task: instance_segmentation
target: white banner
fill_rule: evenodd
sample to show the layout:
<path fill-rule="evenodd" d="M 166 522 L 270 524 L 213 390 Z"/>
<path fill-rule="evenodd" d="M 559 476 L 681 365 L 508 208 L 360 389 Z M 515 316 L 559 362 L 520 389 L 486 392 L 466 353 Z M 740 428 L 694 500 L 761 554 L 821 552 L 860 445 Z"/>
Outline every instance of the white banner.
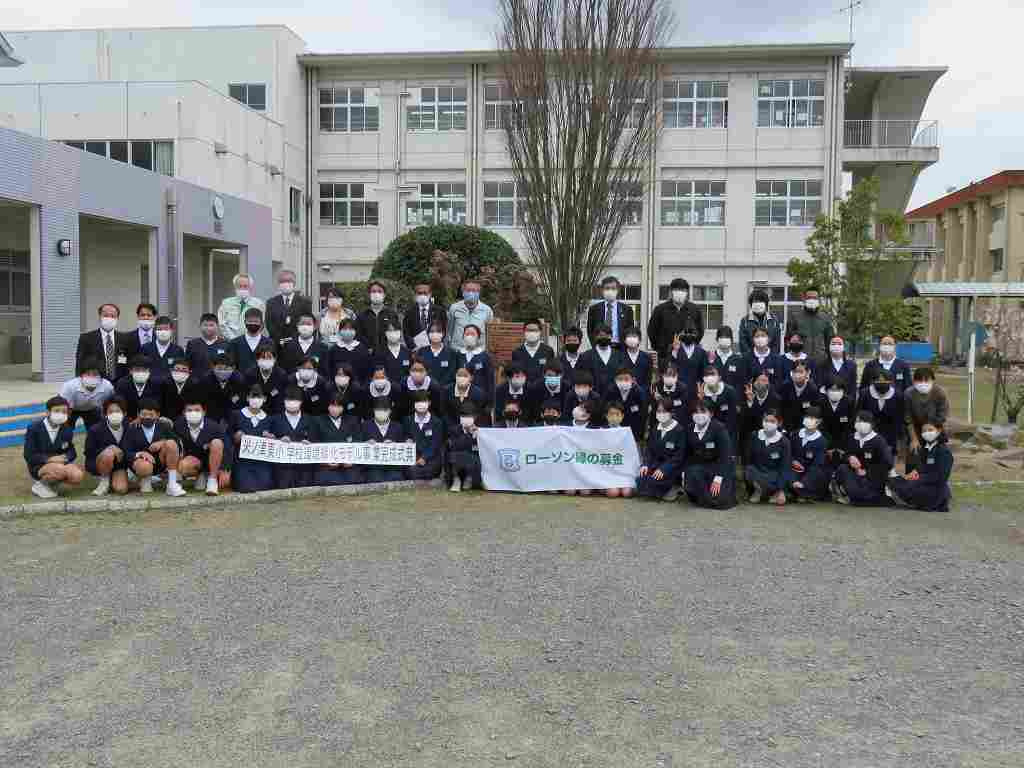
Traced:
<path fill-rule="evenodd" d="M 414 443 L 311 443 L 283 442 L 279 440 L 253 436 L 243 435 L 239 448 L 238 458 L 285 464 L 334 464 L 412 466 L 416 461 L 416 448 Z"/>
<path fill-rule="evenodd" d="M 639 453 L 631 430 L 627 428 L 593 429 L 560 426 L 516 429 L 481 428 L 477 434 L 483 481 L 489 490 L 531 492 L 537 491 L 624 488 L 634 488 L 640 464 Z"/>

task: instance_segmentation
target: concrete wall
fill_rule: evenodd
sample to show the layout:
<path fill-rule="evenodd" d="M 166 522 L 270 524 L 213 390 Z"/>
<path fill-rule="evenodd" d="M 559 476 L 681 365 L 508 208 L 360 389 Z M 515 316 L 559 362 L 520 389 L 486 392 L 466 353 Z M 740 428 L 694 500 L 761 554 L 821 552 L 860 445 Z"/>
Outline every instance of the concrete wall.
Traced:
<path fill-rule="evenodd" d="M 30 227 L 30 209 L 23 206 L 0 204 L 0 250 L 31 251 Z M 0 366 L 12 362 L 11 351 L 12 337 L 28 337 L 31 332 L 31 313 L 27 310 L 20 312 L 0 311 Z"/>
<path fill-rule="evenodd" d="M 88 218 L 80 220 L 80 264 L 81 294 L 80 332 L 97 326 L 97 310 L 101 303 L 111 302 L 120 306 L 122 314 L 119 326 L 120 330 L 130 330 L 136 327 L 135 308 L 143 298 L 142 289 L 143 270 L 149 266 L 149 233 L 148 229 L 116 225 Z"/>

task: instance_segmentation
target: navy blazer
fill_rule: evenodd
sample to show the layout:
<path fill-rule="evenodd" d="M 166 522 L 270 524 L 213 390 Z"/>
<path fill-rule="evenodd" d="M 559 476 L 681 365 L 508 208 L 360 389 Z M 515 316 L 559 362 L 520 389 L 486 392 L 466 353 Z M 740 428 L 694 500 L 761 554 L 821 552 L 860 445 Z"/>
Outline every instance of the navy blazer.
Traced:
<path fill-rule="evenodd" d="M 447 346 L 442 346 L 441 350 L 435 354 L 429 346 L 417 350 L 416 354 L 427 366 L 428 374 L 442 389 L 454 382 L 456 366 L 456 352 Z"/>
<path fill-rule="evenodd" d="M 891 396 L 880 400 L 871 394 L 871 386 L 861 391 L 857 406 L 858 410 L 867 411 L 875 418 L 875 431 L 884 436 L 890 448 L 895 450 L 897 443 L 906 435 L 905 415 L 905 400 L 900 391 L 890 391 Z"/>
<path fill-rule="evenodd" d="M 26 429 L 24 438 L 23 455 L 31 473 L 35 473 L 53 456 L 64 455 L 68 464 L 74 463 L 77 453 L 73 442 L 74 430 L 69 421 L 59 428 L 55 440 L 51 441 L 43 418 L 34 422 Z"/>
<path fill-rule="evenodd" d="M 511 356 L 511 364 L 521 366 L 527 376 L 527 386 L 543 379 L 545 366 L 555 359 L 555 351 L 545 343 L 541 342 L 533 355 L 529 353 L 524 344 L 515 349 Z"/>
<path fill-rule="evenodd" d="M 785 473 L 789 472 L 792 459 L 792 446 L 786 435 L 780 432 L 777 440 L 770 443 L 762 438 L 762 431 L 758 430 L 752 437 L 746 452 L 746 464 L 762 471 L 777 473 Z"/>
<path fill-rule="evenodd" d="M 581 357 L 581 364 L 593 374 L 593 387 L 597 392 L 604 393 L 610 386 L 614 386 L 614 379 L 619 368 L 623 367 L 621 353 L 613 347 L 611 351 L 607 363 L 602 360 L 596 349 L 587 350 Z"/>
<path fill-rule="evenodd" d="M 207 419 L 226 423 L 232 411 L 241 409 L 247 405 L 247 392 L 243 376 L 236 369 L 228 381 L 222 385 L 217 379 L 214 371 L 210 371 L 201 381 L 199 385 L 202 398 L 206 408 L 206 415 Z"/>
<path fill-rule="evenodd" d="M 248 392 L 254 386 L 259 385 L 263 391 L 266 401 L 263 407 L 264 412 L 270 415 L 274 415 L 283 412 L 284 391 L 290 382 L 288 376 L 280 366 L 276 365 L 271 371 L 269 377 L 265 377 L 257 365 L 246 371 L 244 377 L 245 398 L 239 409 L 246 406 L 248 402 Z"/>
<path fill-rule="evenodd" d="M 802 428 L 804 414 L 809 407 L 822 405 L 820 391 L 814 380 L 808 380 L 802 392 L 798 394 L 794 382 L 790 380 L 784 383 L 779 390 L 780 406 L 782 410 L 783 422 L 783 428 L 788 432 L 794 432 Z"/>
<path fill-rule="evenodd" d="M 897 394 L 902 395 L 906 388 L 912 385 L 912 375 L 910 367 L 906 362 L 896 357 L 890 367 L 889 372 L 891 376 L 893 388 L 897 390 Z M 862 373 L 859 388 L 862 390 L 874 383 L 880 372 L 884 370 L 879 360 L 876 358 L 865 363 Z"/>
<path fill-rule="evenodd" d="M 374 420 L 370 419 L 363 423 L 363 436 L 366 442 L 404 442 L 406 438 L 405 433 L 400 423 L 393 419 L 389 421 L 385 435 L 382 435 L 377 424 Z"/>
<path fill-rule="evenodd" d="M 852 434 L 856 412 L 854 401 L 845 396 L 838 404 L 833 405 L 827 398 L 823 398 L 820 407 L 824 419 L 820 429 L 829 437 L 832 446 L 842 446 L 846 444 Z"/>
<path fill-rule="evenodd" d="M 278 360 L 278 366 L 284 370 L 287 375 L 293 374 L 304 358 L 308 356 L 313 358 L 316 370 L 324 377 L 333 376 L 330 363 L 331 351 L 322 341 L 315 339 L 306 351 L 303 350 L 298 339 L 293 339 L 282 345 Z"/>
<path fill-rule="evenodd" d="M 145 355 L 151 361 L 151 376 L 161 382 L 169 378 L 173 365 L 186 357 L 184 349 L 174 342 L 170 343 L 161 357 L 155 339 L 141 347 L 140 354 Z"/>
<path fill-rule="evenodd" d="M 178 437 L 171 426 L 159 419 L 155 424 L 152 442 L 147 440 L 141 424 L 128 426 L 121 446 L 124 450 L 128 464 L 133 463 L 138 453 L 143 452 L 149 452 L 150 444 L 170 439 L 179 443 Z"/>
<path fill-rule="evenodd" d="M 366 390 L 352 379 L 344 390 L 340 390 L 333 381 L 327 384 L 325 388 L 325 400 L 328 405 L 337 394 L 341 395 L 344 412 L 346 417 L 355 417 L 361 420 L 369 416 L 368 410 L 369 402 Z"/>
<path fill-rule="evenodd" d="M 817 365 L 814 359 L 809 356 L 800 359 L 794 360 L 786 354 L 779 355 L 781 369 L 781 373 L 778 386 L 780 387 L 786 382 L 791 380 L 791 374 L 797 364 L 802 363 L 807 367 L 811 379 L 817 381 Z"/>
<path fill-rule="evenodd" d="M 228 348 L 228 341 L 220 338 L 208 345 L 203 338 L 193 338 L 188 341 L 185 351 L 186 358 L 190 361 L 192 375 L 200 380 L 211 369 L 213 360 L 219 357 L 223 357 Z"/>
<path fill-rule="evenodd" d="M 401 383 L 399 399 L 397 405 L 399 413 L 397 414 L 401 420 L 412 415 L 414 411 L 413 398 L 415 392 L 420 390 L 409 390 L 408 385 L 408 375 Z M 429 394 L 431 414 L 440 415 L 443 408 L 441 387 L 431 379 L 426 390 Z"/>
<path fill-rule="evenodd" d="M 620 390 L 614 382 L 608 389 L 605 399 L 605 405 L 616 400 L 621 401 L 625 407 L 625 411 L 622 426 L 632 429 L 635 439 L 639 444 L 643 439 L 647 424 L 649 403 L 649 397 L 647 393 L 647 389 L 635 383 L 631 386 L 624 399 Z"/>
<path fill-rule="evenodd" d="M 733 448 L 737 448 L 736 443 L 738 438 L 741 406 L 741 395 L 732 387 L 726 384 L 721 392 L 714 398 L 705 393 L 704 402 L 710 410 L 713 420 L 723 425 L 733 442 Z"/>
<path fill-rule="evenodd" d="M 894 465 L 894 458 L 889 445 L 881 434 L 876 433 L 872 438 L 861 444 L 856 435 L 851 437 L 845 447 L 842 457 L 844 462 L 850 456 L 856 456 L 860 461 L 867 474 L 868 479 L 877 490 L 883 490 L 890 471 Z"/>
<path fill-rule="evenodd" d="M 653 363 L 651 357 L 646 351 L 640 350 L 636 350 L 636 361 L 631 357 L 628 349 L 622 347 L 621 352 L 621 367 L 629 369 L 633 375 L 634 379 L 645 392 L 649 391 L 652 383 Z"/>
<path fill-rule="evenodd" d="M 183 413 L 185 402 L 190 399 L 198 399 L 205 402 L 200 384 L 200 380 L 193 374 L 179 387 L 173 379 L 169 378 L 163 381 L 161 388 L 161 416 L 174 421 Z"/>
<path fill-rule="evenodd" d="M 134 420 L 138 415 L 139 402 L 144 399 L 154 399 L 159 405 L 163 398 L 163 388 L 162 381 L 157 379 L 151 371 L 150 377 L 143 389 L 141 395 L 130 373 L 118 381 L 115 386 L 115 393 L 125 399 L 127 406 L 126 421 Z"/>
<path fill-rule="evenodd" d="M 684 427 L 677 422 L 674 428 L 663 434 L 656 427 L 651 429 L 646 445 L 643 464 L 652 472 L 660 468 L 666 476 L 670 477 L 675 473 L 682 470 L 685 461 L 687 441 Z"/>
<path fill-rule="evenodd" d="M 331 380 L 341 364 L 349 364 L 352 368 L 352 376 L 359 385 L 365 386 L 371 374 L 372 357 L 367 346 L 361 342 L 351 349 L 337 345 L 331 346 L 329 354 L 329 368 Z"/>
<path fill-rule="evenodd" d="M 289 384 L 293 384 L 299 388 L 302 393 L 302 412 L 311 416 L 318 416 L 327 413 L 327 383 L 322 377 L 318 375 L 315 382 L 312 386 L 299 387 L 294 375 L 289 379 Z"/>
<path fill-rule="evenodd" d="M 467 432 L 460 424 L 458 427 L 450 432 L 448 436 L 448 453 L 468 452 L 478 453 L 478 432 L 471 434 Z"/>
<path fill-rule="evenodd" d="M 512 394 L 510 382 L 507 378 L 501 385 L 497 387 L 495 394 L 495 419 L 502 419 L 505 406 L 510 402 L 519 403 L 521 415 L 525 413 L 529 406 L 529 383 L 526 384 L 520 393 Z"/>
<path fill-rule="evenodd" d="M 445 443 L 445 425 L 436 415 L 431 414 L 430 419 L 423 425 L 416 424 L 414 416 L 407 418 L 403 423 L 403 429 L 408 438 L 415 442 L 417 450 L 417 458 L 422 458 L 428 464 L 436 458 L 442 457 Z"/>
<path fill-rule="evenodd" d="M 444 420 L 450 429 L 458 426 L 460 415 L 459 410 L 461 403 L 455 396 L 455 385 L 453 384 L 444 391 L 442 408 Z M 483 419 L 488 424 L 490 420 L 490 409 L 482 389 L 474 384 L 471 384 L 466 399 L 473 403 L 477 409 L 477 420 L 480 424 Z"/>
<path fill-rule="evenodd" d="M 527 386 L 527 396 L 524 401 L 524 410 L 523 414 L 530 422 L 540 422 L 544 402 L 550 399 L 554 399 L 558 401 L 560 408 L 564 401 L 566 389 L 560 384 L 559 389 L 553 393 L 544 382 L 540 381 L 532 386 Z"/>
<path fill-rule="evenodd" d="M 228 349 L 234 357 L 235 367 L 237 371 L 246 371 L 257 364 L 255 351 L 249 348 L 244 330 L 242 334 L 228 342 Z M 269 336 L 264 335 L 261 340 L 257 345 L 256 350 L 263 346 L 268 346 L 274 349 L 274 343 Z"/>
<path fill-rule="evenodd" d="M 340 424 L 336 426 L 328 414 L 317 417 L 314 423 L 314 433 L 313 442 L 323 443 L 364 442 L 362 421 L 356 416 L 343 415 L 340 420 Z"/>
<path fill-rule="evenodd" d="M 180 442 L 182 457 L 190 456 L 202 460 L 208 459 L 210 442 L 217 439 L 222 441 L 224 449 L 224 466 L 230 466 L 230 458 L 232 450 L 233 442 L 227 435 L 225 428 L 219 423 L 206 416 L 196 439 L 192 438 L 190 429 L 183 415 L 175 421 L 174 430 Z"/>
<path fill-rule="evenodd" d="M 818 365 L 817 377 L 816 381 L 821 387 L 826 392 L 828 388 L 834 381 L 839 380 L 843 382 L 848 396 L 855 397 L 857 390 L 857 367 L 855 361 L 844 357 L 841 366 L 837 372 L 831 358 Z"/>
<path fill-rule="evenodd" d="M 115 446 L 125 450 L 127 433 L 129 426 L 126 421 L 123 425 L 122 437 L 120 442 L 116 441 L 106 420 L 104 419 L 91 426 L 87 433 L 85 449 L 86 471 L 93 475 L 97 475 L 96 459 L 105 449 L 111 446 Z"/>
<path fill-rule="evenodd" d="M 762 429 L 764 415 L 767 410 L 772 409 L 779 411 L 781 416 L 781 401 L 779 395 L 770 388 L 763 402 L 760 402 L 755 394 L 750 402 L 747 402 L 744 394 L 743 433 L 749 434 Z"/>
<path fill-rule="evenodd" d="M 300 442 L 304 441 L 315 442 L 317 437 L 317 426 L 318 418 L 302 412 L 296 426 L 292 427 L 285 413 L 271 416 L 268 420 L 266 429 L 280 439 L 287 437 L 290 442 Z"/>
<path fill-rule="evenodd" d="M 458 352 L 456 360 L 456 369 L 464 367 L 468 369 L 473 377 L 472 384 L 480 389 L 483 394 L 488 412 L 493 404 L 495 389 L 495 369 L 493 360 L 490 354 L 485 351 L 473 356 L 472 360 L 468 363 L 465 352 Z"/>
<path fill-rule="evenodd" d="M 776 390 L 780 387 L 783 381 L 782 364 L 779 354 L 770 354 L 761 362 L 753 352 L 745 354 L 745 360 L 750 381 L 755 379 L 763 373 L 767 375 L 771 387 Z"/>
<path fill-rule="evenodd" d="M 559 358 L 562 371 L 562 386 L 563 390 L 571 390 L 574 384 L 576 370 L 591 370 L 582 364 L 583 358 L 583 353 L 578 353 L 575 366 L 571 363 L 566 353 L 563 351 Z"/>
<path fill-rule="evenodd" d="M 694 427 L 690 427 L 686 432 L 687 444 L 687 466 L 696 465 L 706 465 L 707 470 L 716 475 L 726 478 L 735 472 L 732 441 L 730 436 L 722 424 L 712 419 L 708 425 L 703 437 L 699 436 Z"/>
<path fill-rule="evenodd" d="M 408 349 L 404 346 L 400 346 L 398 357 L 392 354 L 389 348 L 385 346 L 374 355 L 372 368 L 376 368 L 381 366 L 385 368 L 388 378 L 394 386 L 401 386 L 409 374 L 412 356 Z"/>
<path fill-rule="evenodd" d="M 715 367 L 723 381 L 734 389 L 741 398 L 744 396 L 745 388 L 751 378 L 749 374 L 747 360 L 742 356 L 732 352 L 726 360 L 717 352 L 709 356 L 710 364 Z"/>

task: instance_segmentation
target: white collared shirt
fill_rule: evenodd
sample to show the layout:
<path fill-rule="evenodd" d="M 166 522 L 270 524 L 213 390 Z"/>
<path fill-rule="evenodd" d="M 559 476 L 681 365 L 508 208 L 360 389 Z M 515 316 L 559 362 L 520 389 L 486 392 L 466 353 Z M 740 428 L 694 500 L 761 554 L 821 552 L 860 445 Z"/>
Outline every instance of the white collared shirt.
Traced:
<path fill-rule="evenodd" d="M 763 428 L 758 431 L 758 438 L 769 445 L 773 444 L 781 440 L 783 436 L 781 430 L 777 429 L 770 438 L 767 436 Z"/>
<path fill-rule="evenodd" d="M 858 442 L 861 447 L 867 442 L 874 438 L 878 434 L 874 431 L 871 431 L 868 435 L 864 436 L 858 435 L 860 434 L 855 434 L 855 438 Z"/>
<path fill-rule="evenodd" d="M 59 433 L 61 428 L 53 426 L 48 417 L 43 419 L 43 422 L 49 436 L 51 443 L 56 443 L 57 437 Z"/>
<path fill-rule="evenodd" d="M 801 428 L 798 433 L 801 440 L 802 446 L 805 446 L 809 443 L 821 437 L 821 433 L 817 430 L 811 434 L 807 432 L 806 428 Z"/>
<path fill-rule="evenodd" d="M 258 346 L 263 339 L 263 335 L 252 336 L 247 333 L 245 335 L 245 340 L 251 351 L 255 351 Z"/>
<path fill-rule="evenodd" d="M 662 437 L 673 429 L 675 429 L 678 425 L 675 419 L 671 419 L 664 424 L 659 423 L 657 426 L 658 431 L 661 433 Z"/>
<path fill-rule="evenodd" d="M 298 424 L 302 416 L 301 412 L 293 414 L 285 412 L 285 415 L 288 422 L 293 429 L 297 428 Z"/>

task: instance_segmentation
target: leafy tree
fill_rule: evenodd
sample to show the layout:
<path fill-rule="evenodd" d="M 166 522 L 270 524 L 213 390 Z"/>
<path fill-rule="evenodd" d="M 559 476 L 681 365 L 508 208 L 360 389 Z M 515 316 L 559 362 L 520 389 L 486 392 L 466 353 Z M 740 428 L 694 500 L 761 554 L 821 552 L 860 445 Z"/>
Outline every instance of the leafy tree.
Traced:
<path fill-rule="evenodd" d="M 520 264 L 508 264 L 498 267 L 488 265 L 472 275 L 466 272 L 465 263 L 456 255 L 436 250 L 431 261 L 430 282 L 435 295 L 445 302 L 456 296 L 465 278 L 473 277 L 481 283 L 481 299 L 492 307 L 496 318 L 516 322 L 543 317 L 549 305 L 540 294 L 536 279 L 528 268 Z"/>
<path fill-rule="evenodd" d="M 892 334 L 896 339 L 904 341 L 924 341 L 927 337 L 927 326 L 923 309 L 919 302 L 904 301 L 900 299 L 886 299 L 878 303 L 873 322 L 874 326 L 881 333 Z"/>

